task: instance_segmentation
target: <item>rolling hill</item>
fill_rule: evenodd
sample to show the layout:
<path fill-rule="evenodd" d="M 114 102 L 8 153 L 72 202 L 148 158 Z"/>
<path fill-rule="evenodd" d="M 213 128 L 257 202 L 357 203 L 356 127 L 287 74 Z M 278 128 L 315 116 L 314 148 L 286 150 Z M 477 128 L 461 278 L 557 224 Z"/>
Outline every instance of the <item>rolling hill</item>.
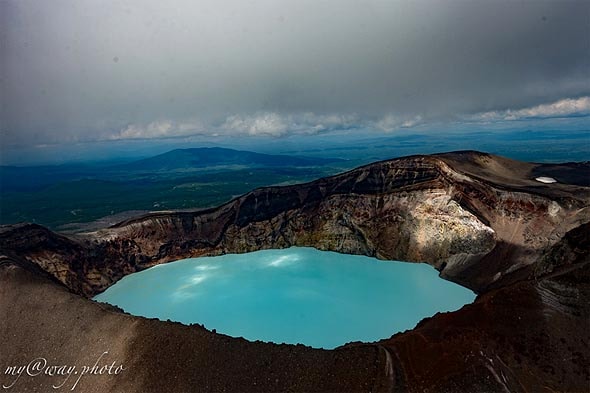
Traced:
<path fill-rule="evenodd" d="M 224 166 L 289 167 L 305 167 L 323 165 L 330 163 L 341 162 L 345 160 L 330 158 L 312 158 L 282 155 L 272 155 L 253 152 L 214 147 L 215 148 L 199 148 L 177 149 L 152 157 L 116 166 L 115 168 L 137 171 L 164 171 L 190 169 Z"/>

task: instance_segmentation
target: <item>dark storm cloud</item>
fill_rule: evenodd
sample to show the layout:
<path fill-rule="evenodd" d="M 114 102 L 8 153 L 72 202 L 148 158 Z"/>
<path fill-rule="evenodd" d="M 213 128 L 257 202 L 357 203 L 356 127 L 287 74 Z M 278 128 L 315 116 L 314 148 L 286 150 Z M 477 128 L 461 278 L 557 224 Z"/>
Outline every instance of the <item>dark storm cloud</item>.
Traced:
<path fill-rule="evenodd" d="M 341 128 L 371 128 L 389 130 L 434 121 L 452 121 L 481 118 L 549 107 L 569 99 L 571 111 L 561 111 L 562 116 L 588 114 L 590 51 L 590 6 L 587 1 L 523 2 L 487 1 L 466 2 L 314 1 L 218 1 L 143 1 L 5 0 L 0 3 L 1 32 L 2 138 L 7 145 L 102 139 L 149 138 L 198 134 L 249 134 L 279 136 L 294 132 L 306 134 Z"/>

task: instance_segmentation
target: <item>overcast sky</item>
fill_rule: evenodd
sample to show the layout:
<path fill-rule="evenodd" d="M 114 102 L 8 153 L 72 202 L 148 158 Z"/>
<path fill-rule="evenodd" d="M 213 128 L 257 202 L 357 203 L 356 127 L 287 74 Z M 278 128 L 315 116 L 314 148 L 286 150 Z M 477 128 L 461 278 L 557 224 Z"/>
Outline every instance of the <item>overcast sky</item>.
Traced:
<path fill-rule="evenodd" d="M 433 124 L 472 124 L 476 127 L 491 123 L 590 116 L 590 1 L 558 1 L 428 1 L 276 0 L 126 0 L 0 0 L 1 149 L 43 144 L 203 135 L 276 137 L 325 133 L 343 129 L 388 132 Z"/>

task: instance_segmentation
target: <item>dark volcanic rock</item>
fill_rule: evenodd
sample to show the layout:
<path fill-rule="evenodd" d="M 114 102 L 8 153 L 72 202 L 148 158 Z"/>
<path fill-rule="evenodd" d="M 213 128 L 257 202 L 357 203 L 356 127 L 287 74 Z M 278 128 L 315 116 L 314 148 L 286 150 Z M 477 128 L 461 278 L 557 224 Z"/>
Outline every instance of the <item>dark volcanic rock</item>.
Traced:
<path fill-rule="evenodd" d="M 45 354 L 64 362 L 81 362 L 107 345 L 129 371 L 114 377 L 96 377 L 82 386 L 86 390 L 154 391 L 219 390 L 260 391 L 361 391 L 384 390 L 431 391 L 583 391 L 589 388 L 590 342 L 588 330 L 590 290 L 589 253 L 590 190 L 581 179 L 590 174 L 584 164 L 545 165 L 524 163 L 486 154 L 468 151 L 431 156 L 416 156 L 376 163 L 336 176 L 301 185 L 258 189 L 219 207 L 193 213 L 159 213 L 128 220 L 110 228 L 76 236 L 63 236 L 31 223 L 0 228 L 1 321 L 0 328 L 9 341 L 0 353 L 0 366 L 15 364 Z M 374 344 L 352 344 L 330 352 L 300 346 L 253 343 L 212 333 L 201 328 L 130 316 L 83 298 L 99 293 L 126 274 L 157 264 L 188 257 L 287 247 L 294 245 L 393 259 L 430 263 L 441 271 L 441 276 L 479 292 L 478 300 L 454 313 L 438 314 L 420 323 L 415 329 Z M 560 182 L 546 185 L 534 180 L 538 175 L 557 178 Z M 18 384 L 34 388 L 42 380 L 27 378 Z"/>

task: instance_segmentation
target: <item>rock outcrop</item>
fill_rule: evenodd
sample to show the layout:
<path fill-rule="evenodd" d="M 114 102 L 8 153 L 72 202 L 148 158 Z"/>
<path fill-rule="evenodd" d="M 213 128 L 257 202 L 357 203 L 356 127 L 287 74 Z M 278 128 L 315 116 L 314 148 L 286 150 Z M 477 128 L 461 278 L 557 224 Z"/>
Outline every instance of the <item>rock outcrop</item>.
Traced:
<path fill-rule="evenodd" d="M 590 163 L 540 165 L 524 163 L 477 152 L 460 152 L 429 156 L 414 156 L 371 164 L 339 175 L 300 185 L 257 189 L 217 208 L 191 213 L 156 213 L 128 220 L 101 231 L 66 237 L 34 224 L 6 226 L 0 229 L 1 324 L 4 337 L 12 337 L 0 357 L 2 368 L 41 348 L 58 359 L 64 352 L 51 340 L 59 334 L 76 338 L 76 343 L 60 341 L 68 350 L 82 352 L 96 339 L 113 343 L 119 356 L 135 371 L 113 378 L 97 379 L 96 389 L 148 391 L 203 389 L 208 390 L 319 390 L 496 391 L 585 390 L 589 385 L 590 349 L 588 331 L 590 289 L 589 254 L 590 190 L 587 186 Z M 296 346 L 254 343 L 218 335 L 202 328 L 133 317 L 86 299 L 100 292 L 125 275 L 161 263 L 188 257 L 247 252 L 267 248 L 282 248 L 297 245 L 387 259 L 429 263 L 439 269 L 441 276 L 478 292 L 477 301 L 454 313 L 437 315 L 422 322 L 413 330 L 373 344 L 350 344 L 331 352 Z M 157 354 L 167 360 L 155 372 L 148 360 Z M 544 185 L 534 179 L 547 174 L 558 182 Z M 50 333 L 35 333 L 34 327 L 42 323 Z M 184 361 L 191 366 L 190 370 L 179 367 Z M 28 379 L 24 383 L 34 386 L 37 381 Z"/>

